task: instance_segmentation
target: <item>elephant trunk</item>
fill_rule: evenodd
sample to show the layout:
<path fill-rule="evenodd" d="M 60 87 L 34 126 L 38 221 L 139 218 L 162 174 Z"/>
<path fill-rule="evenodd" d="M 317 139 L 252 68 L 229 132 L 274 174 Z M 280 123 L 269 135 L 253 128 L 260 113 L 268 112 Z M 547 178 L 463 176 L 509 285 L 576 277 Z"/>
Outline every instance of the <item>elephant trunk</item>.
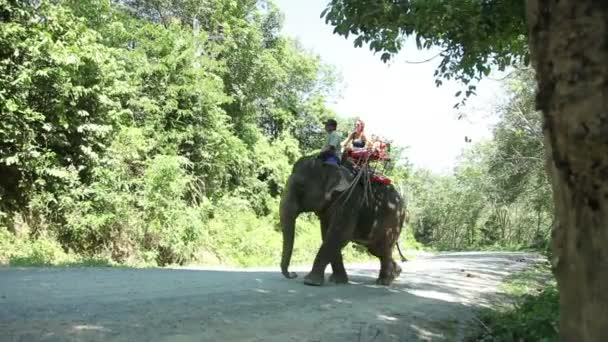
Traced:
<path fill-rule="evenodd" d="M 282 228 L 283 244 L 281 266 L 281 271 L 284 276 L 289 279 L 297 277 L 295 273 L 288 271 L 289 266 L 293 250 L 295 231 L 295 222 L 298 215 L 297 210 L 293 202 L 292 204 L 288 196 L 282 200 L 280 208 L 280 223 Z"/>

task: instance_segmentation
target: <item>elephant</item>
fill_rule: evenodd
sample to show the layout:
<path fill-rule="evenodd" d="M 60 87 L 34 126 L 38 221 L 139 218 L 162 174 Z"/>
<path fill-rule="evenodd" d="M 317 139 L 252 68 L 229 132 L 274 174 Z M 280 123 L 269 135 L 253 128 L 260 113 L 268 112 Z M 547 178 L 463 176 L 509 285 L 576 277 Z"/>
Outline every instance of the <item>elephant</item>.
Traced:
<path fill-rule="evenodd" d="M 347 161 L 342 162 L 344 166 L 324 163 L 318 156 L 304 156 L 295 162 L 280 199 L 280 224 L 282 229 L 283 243 L 281 266 L 281 273 L 288 279 L 296 278 L 297 274 L 288 270 L 293 250 L 296 218 L 302 213 L 312 212 L 319 218 L 321 229 L 322 243 L 314 260 L 312 270 L 303 278 L 306 285 L 322 286 L 325 280 L 324 273 L 329 263 L 333 271 L 329 280 L 337 284 L 348 284 L 348 277 L 342 259 L 342 249 L 350 242 L 366 247 L 369 252 L 380 259 L 380 272 L 375 284 L 389 286 L 401 272 L 400 266 L 393 260 L 392 253 L 401 233 L 407 212 L 403 199 L 392 184 L 361 182 L 361 177 L 357 178 Z M 403 261 L 403 256 L 397 245 Z"/>

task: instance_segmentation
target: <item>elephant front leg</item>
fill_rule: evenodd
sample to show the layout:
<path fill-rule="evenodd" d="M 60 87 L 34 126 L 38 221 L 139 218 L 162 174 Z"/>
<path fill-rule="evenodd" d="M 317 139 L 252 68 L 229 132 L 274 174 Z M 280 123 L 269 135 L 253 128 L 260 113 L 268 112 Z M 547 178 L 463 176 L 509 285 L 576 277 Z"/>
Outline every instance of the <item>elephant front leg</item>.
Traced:
<path fill-rule="evenodd" d="M 348 277 L 343 261 L 341 250 L 341 247 L 335 259 L 330 261 L 332 269 L 332 274 L 329 279 L 330 281 L 336 284 L 348 284 Z M 324 243 L 326 241 L 327 231 L 329 227 L 328 219 L 324 217 L 320 217 L 321 229 L 322 239 Z"/>
<path fill-rule="evenodd" d="M 341 249 L 344 244 L 342 240 L 343 232 L 336 231 L 332 234 L 330 230 L 325 241 L 323 241 L 322 245 L 317 254 L 311 271 L 304 279 L 304 284 L 320 286 L 324 284 L 324 274 L 327 266 L 331 261 L 336 265 L 334 271 L 337 276 L 332 279 L 343 281 L 347 281 L 346 272 L 344 269 L 341 253 Z M 341 269 L 344 276 L 343 278 L 339 278 Z"/>
<path fill-rule="evenodd" d="M 304 283 L 308 285 L 319 286 L 323 285 L 324 281 L 324 276 L 325 270 L 331 259 L 331 249 L 329 245 L 326 241 L 324 241 L 317 254 L 314 261 L 312 269 L 309 274 L 304 277 Z"/>

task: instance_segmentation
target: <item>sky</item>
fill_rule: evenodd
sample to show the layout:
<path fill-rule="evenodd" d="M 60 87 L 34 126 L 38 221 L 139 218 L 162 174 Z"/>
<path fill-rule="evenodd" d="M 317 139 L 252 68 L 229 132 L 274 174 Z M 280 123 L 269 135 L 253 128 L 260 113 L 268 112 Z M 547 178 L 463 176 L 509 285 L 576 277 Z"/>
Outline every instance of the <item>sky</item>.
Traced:
<path fill-rule="evenodd" d="M 484 79 L 477 86 L 477 96 L 469 99 L 465 107 L 457 110 L 452 107 L 457 101 L 453 94 L 463 89 L 463 85 L 445 80 L 442 86 L 436 87 L 433 75 L 440 58 L 421 64 L 412 64 L 407 61 L 423 61 L 435 56 L 439 50 L 417 50 L 414 41 L 408 41 L 399 55 L 388 64 L 381 62 L 379 54 L 374 54 L 366 45 L 355 49 L 352 37 L 346 38 L 333 33 L 333 27 L 319 17 L 329 0 L 274 0 L 285 16 L 283 34 L 298 39 L 304 48 L 320 56 L 322 61 L 336 67 L 342 76 L 341 95 L 327 103 L 341 117 L 360 117 L 365 123 L 368 136 L 375 133 L 392 139 L 396 144 L 407 147 L 406 155 L 415 168 L 426 168 L 439 173 L 451 173 L 457 157 L 463 149 L 472 146 L 464 141 L 466 135 L 474 142 L 491 136 L 492 110 L 502 95 L 501 83 L 492 79 Z M 459 112 L 467 113 L 467 120 L 456 120 Z M 490 75 L 497 78 L 501 76 Z"/>

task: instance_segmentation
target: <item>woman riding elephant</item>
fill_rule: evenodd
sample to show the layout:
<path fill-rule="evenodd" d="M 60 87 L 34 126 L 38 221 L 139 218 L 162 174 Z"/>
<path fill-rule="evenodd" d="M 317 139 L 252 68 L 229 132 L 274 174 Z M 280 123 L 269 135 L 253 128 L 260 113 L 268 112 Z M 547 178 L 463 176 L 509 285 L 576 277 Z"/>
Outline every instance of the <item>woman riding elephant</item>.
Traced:
<path fill-rule="evenodd" d="M 366 135 L 364 131 L 365 129 L 365 123 L 361 119 L 357 119 L 354 126 L 354 130 L 341 144 L 344 148 L 344 153 L 343 160 L 348 156 L 349 151 L 360 149 L 364 149 L 370 147 L 370 145 Z"/>
<path fill-rule="evenodd" d="M 329 280 L 339 283 L 348 283 L 348 278 L 343 263 L 341 250 L 351 241 L 367 247 L 368 251 L 380 259 L 381 267 L 377 284 L 388 285 L 400 274 L 401 270 L 398 264 L 392 258 L 393 249 L 399 238 L 405 219 L 405 208 L 403 200 L 392 184 L 383 184 L 375 183 L 370 186 L 365 186 L 345 167 L 327 164 L 315 157 L 303 157 L 295 163 L 282 196 L 280 206 L 280 219 L 283 235 L 283 246 L 281 266 L 282 274 L 287 278 L 295 278 L 296 274 L 288 271 L 293 249 L 296 219 L 302 212 L 314 212 L 320 220 L 323 241 L 314 261 L 312 271 L 303 279 L 306 285 L 322 285 L 324 281 L 324 271 L 330 263 L 334 272 Z"/>

